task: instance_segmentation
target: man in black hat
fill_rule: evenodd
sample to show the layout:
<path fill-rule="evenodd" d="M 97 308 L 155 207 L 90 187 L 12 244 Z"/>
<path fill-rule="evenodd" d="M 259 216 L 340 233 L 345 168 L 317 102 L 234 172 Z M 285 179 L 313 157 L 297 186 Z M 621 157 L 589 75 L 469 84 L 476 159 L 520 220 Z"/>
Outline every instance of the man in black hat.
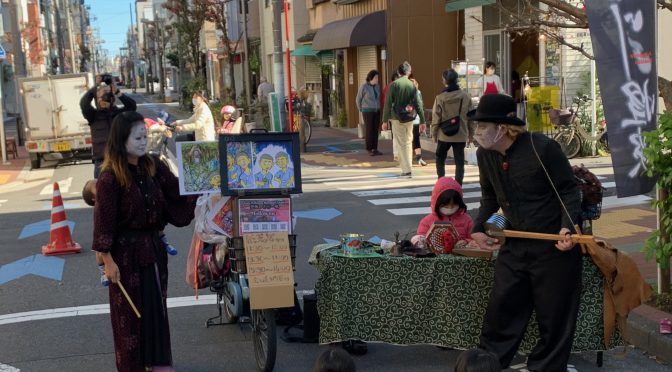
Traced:
<path fill-rule="evenodd" d="M 494 286 L 491 293 L 480 339 L 480 347 L 496 354 L 503 369 L 509 366 L 524 335 L 534 309 L 541 338 L 528 357 L 527 369 L 531 371 L 566 371 L 580 302 L 582 264 L 580 248 L 571 242 L 571 235 L 580 213 L 580 196 L 569 162 L 557 143 L 543 134 L 527 132 L 523 121 L 516 117 L 516 103 L 509 95 L 493 94 L 482 97 L 476 110 L 469 113 L 469 119 L 477 122 L 474 138 L 480 144 L 477 154 L 482 195 L 479 210 L 471 236 L 481 249 L 500 250 L 495 265 Z M 566 238 L 556 243 L 538 240 L 507 238 L 504 244 L 485 234 L 484 222 L 501 208 L 512 230 L 559 234 Z"/>

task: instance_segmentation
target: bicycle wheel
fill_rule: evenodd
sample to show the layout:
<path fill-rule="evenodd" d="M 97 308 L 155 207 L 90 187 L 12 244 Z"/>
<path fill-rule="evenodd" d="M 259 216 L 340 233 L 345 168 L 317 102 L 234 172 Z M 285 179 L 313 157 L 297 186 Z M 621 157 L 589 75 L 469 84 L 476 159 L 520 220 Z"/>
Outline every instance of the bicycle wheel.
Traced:
<path fill-rule="evenodd" d="M 266 309 L 262 310 L 253 310 L 253 346 L 257 365 L 262 372 L 269 372 L 273 370 L 275 362 L 277 347 L 276 330 L 275 313 L 273 309 Z"/>
<path fill-rule="evenodd" d="M 564 154 L 569 158 L 573 158 L 579 153 L 581 145 L 581 141 L 576 133 L 569 131 L 563 131 L 556 134 L 553 138 L 555 141 L 559 143 Z"/>
<path fill-rule="evenodd" d="M 312 133 L 312 128 L 310 122 L 310 121 L 305 118 L 302 118 L 302 123 L 304 131 L 304 142 L 306 145 L 309 141 L 311 137 Z"/>

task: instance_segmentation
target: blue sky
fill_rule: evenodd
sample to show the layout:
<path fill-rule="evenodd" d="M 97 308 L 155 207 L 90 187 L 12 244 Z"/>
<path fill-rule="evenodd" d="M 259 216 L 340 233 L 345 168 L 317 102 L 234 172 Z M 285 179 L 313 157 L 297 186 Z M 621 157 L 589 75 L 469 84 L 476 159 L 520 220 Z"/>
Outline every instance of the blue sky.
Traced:
<path fill-rule="evenodd" d="M 126 37 L 126 33 L 131 22 L 129 4 L 135 4 L 134 0 L 85 0 L 85 4 L 91 5 L 91 21 L 93 26 L 98 28 L 100 32 L 100 36 L 105 42 L 102 47 L 108 50 L 110 57 L 119 54 L 119 48 L 125 44 Z M 135 8 L 133 5 L 133 22 L 136 20 Z M 97 19 L 93 20 L 94 15 Z"/>

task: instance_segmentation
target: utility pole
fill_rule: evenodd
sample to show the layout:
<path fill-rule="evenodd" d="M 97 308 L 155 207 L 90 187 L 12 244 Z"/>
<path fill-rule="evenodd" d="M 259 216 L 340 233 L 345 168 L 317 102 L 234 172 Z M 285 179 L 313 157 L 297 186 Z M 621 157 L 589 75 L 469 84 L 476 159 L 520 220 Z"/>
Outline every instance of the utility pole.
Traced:
<path fill-rule="evenodd" d="M 56 33 L 58 49 L 58 64 L 59 62 L 58 73 L 62 75 L 65 71 L 64 66 L 65 68 L 64 37 L 63 39 L 62 24 L 59 0 L 53 0 L 55 10 L 56 26 Z"/>
<path fill-rule="evenodd" d="M 134 58 L 134 49 L 137 42 L 135 38 L 135 27 L 133 23 L 133 14 L 132 5 L 133 4 L 129 3 L 129 11 L 130 19 L 131 33 L 129 43 L 129 59 L 131 63 L 131 77 L 132 81 L 133 93 L 135 93 L 137 89 L 136 68 L 136 64 Z"/>
<path fill-rule="evenodd" d="M 283 0 L 273 0 L 273 40 L 274 44 L 273 61 L 273 70 L 274 74 L 273 78 L 275 89 L 280 107 L 280 119 L 283 126 L 287 125 L 287 114 L 284 103 L 285 101 L 285 89 L 283 63 L 282 40 L 282 34 L 281 30 L 282 26 L 282 19 L 281 12 L 284 6 Z M 285 127 L 285 131 L 289 131 L 289 126 Z"/>
<path fill-rule="evenodd" d="M 12 0 L 10 8 L 11 28 L 13 47 L 14 63 L 15 75 L 21 77 L 26 76 L 26 63 L 25 56 L 23 52 L 21 31 L 19 25 L 20 18 L 19 17 L 19 4 L 18 0 Z"/>
<path fill-rule="evenodd" d="M 72 22 L 70 10 L 70 0 L 65 0 L 65 5 L 66 23 L 68 36 L 70 47 L 71 73 L 77 73 L 77 67 L 75 52 L 75 44 L 74 39 Z"/>
<path fill-rule="evenodd" d="M 243 69 L 245 89 L 246 94 L 245 97 L 247 106 L 249 111 L 251 104 L 251 88 L 250 84 L 249 63 L 249 56 L 248 37 L 247 26 L 248 4 L 248 0 L 242 0 L 242 10 L 243 30 L 244 48 L 244 52 L 245 60 L 243 64 Z"/>

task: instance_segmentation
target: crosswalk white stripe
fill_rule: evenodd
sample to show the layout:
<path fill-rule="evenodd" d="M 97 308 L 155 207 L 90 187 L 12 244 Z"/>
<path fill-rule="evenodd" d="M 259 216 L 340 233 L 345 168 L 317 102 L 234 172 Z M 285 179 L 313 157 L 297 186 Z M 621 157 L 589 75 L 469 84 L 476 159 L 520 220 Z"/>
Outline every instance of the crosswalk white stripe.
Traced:
<path fill-rule="evenodd" d="M 364 179 L 354 179 L 343 178 L 342 181 L 334 181 L 324 182 L 322 183 L 328 186 L 348 185 L 357 184 L 365 184 L 375 182 L 379 183 L 382 181 L 396 182 L 400 180 L 407 181 L 413 181 L 417 182 L 420 180 L 429 180 L 433 183 L 437 182 L 436 181 L 436 175 L 422 175 L 420 176 L 414 176 L 411 179 L 407 178 L 400 178 L 396 176 L 384 177 L 379 177 Z"/>
<path fill-rule="evenodd" d="M 428 179 L 420 179 L 415 177 L 410 179 L 391 178 L 388 183 L 383 184 L 379 181 L 364 185 L 342 186 L 336 186 L 337 189 L 343 191 L 350 191 L 352 192 L 396 187 L 413 186 L 417 187 L 420 186 L 425 186 L 434 185 L 436 182 L 436 176 L 432 176 Z M 474 177 L 465 177 L 464 182 L 469 183 L 478 182 L 478 176 Z"/>
<path fill-rule="evenodd" d="M 393 214 L 398 216 L 411 215 L 425 215 L 430 213 L 432 209 L 428 206 L 423 207 L 405 208 L 387 209 L 387 211 Z M 480 202 L 474 202 L 472 203 L 466 203 L 467 210 L 471 210 L 476 209 L 480 206 Z"/>
<path fill-rule="evenodd" d="M 404 188 L 394 189 L 384 189 L 365 191 L 356 191 L 352 192 L 352 194 L 359 197 L 380 196 L 388 195 L 411 194 L 428 192 L 432 192 L 433 186 L 429 186 L 427 187 Z M 463 190 L 474 189 L 480 188 L 480 184 L 476 183 L 467 183 L 462 186 Z"/>
<path fill-rule="evenodd" d="M 419 203 L 423 202 L 428 203 L 431 201 L 431 196 L 420 196 L 416 197 L 389 198 L 381 199 L 372 199 L 366 200 L 375 205 L 405 204 L 415 203 Z M 478 191 L 476 192 L 470 192 L 464 193 L 463 199 L 479 198 L 482 192 Z"/>

